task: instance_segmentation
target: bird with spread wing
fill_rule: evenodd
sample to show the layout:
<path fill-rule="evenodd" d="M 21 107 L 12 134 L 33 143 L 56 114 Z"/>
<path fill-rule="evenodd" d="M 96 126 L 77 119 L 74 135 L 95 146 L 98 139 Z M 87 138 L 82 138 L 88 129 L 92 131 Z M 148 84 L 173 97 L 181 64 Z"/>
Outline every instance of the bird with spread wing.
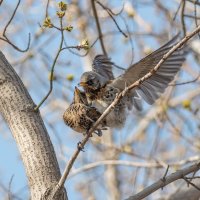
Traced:
<path fill-rule="evenodd" d="M 113 101 L 115 99 L 116 95 L 151 71 L 167 52 L 176 44 L 179 35 L 177 35 L 161 47 L 138 62 L 130 66 L 123 74 L 116 78 L 113 77 L 112 68 L 113 64 L 110 59 L 103 55 L 99 55 L 95 57 L 93 62 L 92 71 L 86 72 L 82 74 L 79 85 L 83 87 L 88 101 L 94 106 L 102 113 Z M 177 73 L 180 69 L 182 65 L 185 60 L 186 54 L 186 48 L 183 47 L 178 49 L 169 57 L 168 57 L 155 73 L 135 88 L 129 91 L 128 94 L 124 96 L 106 118 L 107 126 L 110 127 L 122 127 L 126 119 L 127 115 L 127 110 L 131 109 L 133 105 L 136 109 L 141 110 L 142 108 L 141 101 L 142 99 L 149 104 L 153 104 L 161 95 L 164 92 L 168 85 L 174 78 Z"/>

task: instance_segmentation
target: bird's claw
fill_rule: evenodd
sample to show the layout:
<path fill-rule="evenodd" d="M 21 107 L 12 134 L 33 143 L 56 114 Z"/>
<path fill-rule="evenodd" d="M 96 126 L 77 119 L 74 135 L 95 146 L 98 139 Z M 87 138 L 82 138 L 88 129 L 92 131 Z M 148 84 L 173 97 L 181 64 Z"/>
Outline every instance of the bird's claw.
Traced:
<path fill-rule="evenodd" d="M 102 135 L 102 131 L 99 129 L 95 130 L 94 133 L 98 135 L 100 138 Z"/>
<path fill-rule="evenodd" d="M 83 147 L 81 142 L 79 141 L 77 144 L 77 149 L 80 151 L 84 152 L 84 147 Z"/>

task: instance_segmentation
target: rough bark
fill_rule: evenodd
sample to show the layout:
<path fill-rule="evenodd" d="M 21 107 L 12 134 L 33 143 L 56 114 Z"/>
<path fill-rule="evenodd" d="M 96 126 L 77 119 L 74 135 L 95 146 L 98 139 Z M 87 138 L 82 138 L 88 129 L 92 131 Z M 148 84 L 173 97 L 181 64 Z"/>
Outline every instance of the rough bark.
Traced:
<path fill-rule="evenodd" d="M 50 195 L 53 189 L 61 176 L 58 164 L 52 144 L 39 112 L 35 112 L 34 109 L 35 104 L 34 103 L 22 82 L 12 67 L 8 62 L 1 51 L 0 54 L 0 111 L 3 116 L 8 124 L 15 140 L 17 144 L 26 172 L 28 180 L 30 191 L 30 195 L 32 200 L 46 199 L 51 199 Z M 66 200 L 67 198 L 66 192 L 63 188 L 58 195 L 53 199 Z"/>

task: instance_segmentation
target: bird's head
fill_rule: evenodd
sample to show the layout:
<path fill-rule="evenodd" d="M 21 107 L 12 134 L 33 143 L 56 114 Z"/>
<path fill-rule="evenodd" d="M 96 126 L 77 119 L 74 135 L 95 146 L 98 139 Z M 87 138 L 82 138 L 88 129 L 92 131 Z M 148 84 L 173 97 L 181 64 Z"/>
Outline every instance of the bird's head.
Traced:
<path fill-rule="evenodd" d="M 100 88 L 101 86 L 100 79 L 96 73 L 94 72 L 86 72 L 82 74 L 79 85 L 83 87 L 85 91 L 86 90 L 89 89 L 96 90 Z"/>
<path fill-rule="evenodd" d="M 74 94 L 73 103 L 82 103 L 86 105 L 88 104 L 86 96 L 84 92 L 80 90 L 76 87 L 75 86 Z"/>

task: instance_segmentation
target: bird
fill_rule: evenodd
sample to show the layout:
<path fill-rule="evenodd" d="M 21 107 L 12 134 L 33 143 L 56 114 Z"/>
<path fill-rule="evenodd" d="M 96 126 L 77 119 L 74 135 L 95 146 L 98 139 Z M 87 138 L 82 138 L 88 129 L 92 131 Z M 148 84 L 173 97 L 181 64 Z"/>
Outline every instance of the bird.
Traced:
<path fill-rule="evenodd" d="M 116 96 L 126 88 L 141 78 L 153 69 L 167 52 L 177 43 L 177 39 L 179 38 L 179 34 L 178 34 L 161 47 L 145 57 L 138 62 L 130 66 L 124 73 L 114 79 L 111 72 L 113 63 L 104 55 L 97 55 L 94 59 L 92 66 L 92 71 L 84 72 L 81 76 L 79 85 L 83 87 L 85 93 L 88 101 L 94 106 L 102 113 L 103 113 L 108 106 L 112 103 Z M 166 59 L 155 73 L 135 88 L 129 91 L 119 102 L 112 111 L 108 114 L 106 118 L 107 126 L 113 128 L 119 128 L 123 127 L 127 117 L 127 111 L 132 109 L 134 107 L 138 110 L 142 110 L 142 100 L 146 101 L 148 104 L 152 105 L 161 95 L 164 92 L 168 85 L 174 78 L 177 73 L 180 69 L 185 59 L 187 52 L 186 47 L 181 47 L 174 52 L 171 56 Z"/>
<path fill-rule="evenodd" d="M 80 90 L 76 87 L 75 87 L 73 100 L 69 107 L 66 110 L 63 115 L 63 119 L 66 125 L 67 125 L 77 132 L 82 133 L 85 135 L 89 130 L 93 124 L 95 122 L 96 122 L 101 115 L 101 113 L 94 107 L 92 107 L 88 104 L 87 99 L 85 93 Z M 102 136 L 102 133 L 101 128 L 102 128 L 103 130 L 106 125 L 105 119 L 101 124 L 100 126 L 102 125 L 102 127 L 99 127 L 97 129 L 95 132 L 98 136 Z"/>
<path fill-rule="evenodd" d="M 114 76 L 112 70 L 113 64 L 114 64 L 107 56 L 103 55 L 98 55 L 94 58 L 92 66 L 92 71 L 84 72 L 82 76 L 81 77 L 81 82 L 77 85 L 82 86 L 83 86 L 87 97 L 88 103 L 91 103 L 95 98 L 96 100 L 96 95 L 99 91 L 99 89 L 103 87 L 109 81 L 114 79 Z"/>

